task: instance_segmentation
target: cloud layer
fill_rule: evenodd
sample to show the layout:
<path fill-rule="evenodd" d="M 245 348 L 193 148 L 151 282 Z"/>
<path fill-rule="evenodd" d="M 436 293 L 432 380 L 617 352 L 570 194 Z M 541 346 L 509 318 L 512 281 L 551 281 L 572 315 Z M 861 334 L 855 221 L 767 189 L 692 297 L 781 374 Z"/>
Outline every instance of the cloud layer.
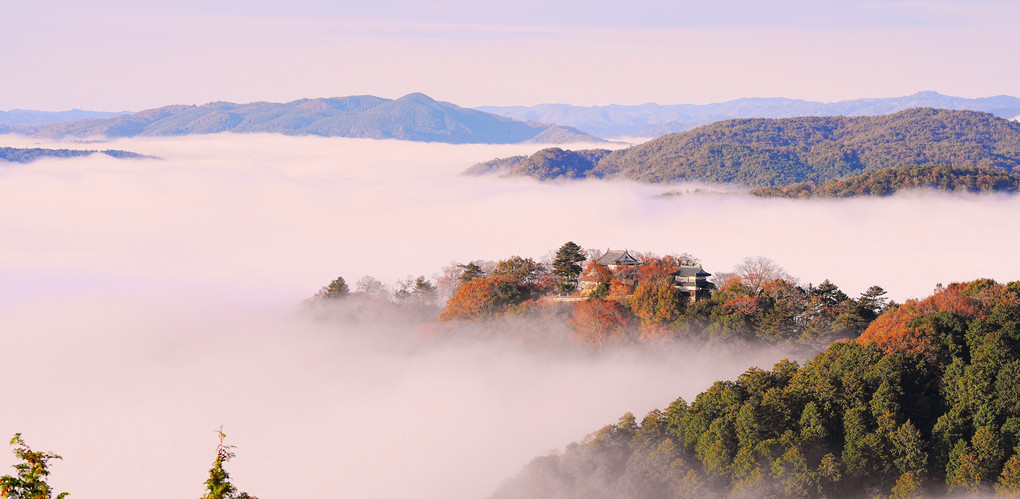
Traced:
<path fill-rule="evenodd" d="M 561 355 L 531 351 L 512 343 L 422 344 L 414 327 L 309 322 L 292 315 L 299 302 L 340 274 L 352 283 L 366 273 L 388 283 L 411 274 L 431 275 L 454 260 L 499 259 L 515 254 L 539 258 L 571 239 L 582 246 L 696 254 L 710 272 L 727 271 L 747 256 L 766 255 L 806 282 L 830 278 L 851 295 L 879 283 L 897 300 L 926 295 L 936 284 L 985 276 L 1004 281 L 1020 279 L 1020 263 L 1011 255 L 1020 238 L 1011 228 L 1020 208 L 1018 198 L 910 194 L 887 199 L 809 202 L 762 200 L 731 194 L 691 194 L 667 198 L 653 196 L 678 187 L 612 183 L 539 184 L 529 179 L 461 177 L 458 173 L 475 162 L 534 151 L 535 146 L 468 146 L 263 135 L 221 135 L 162 139 L 131 139 L 101 145 L 158 156 L 164 160 L 123 161 L 102 157 L 46 161 L 0 168 L 0 316 L 5 396 L 20 403 L 0 420 L 0 436 L 21 431 L 33 447 L 62 453 L 51 482 L 81 497 L 197 497 L 213 456 L 216 428 L 222 423 L 239 456 L 228 467 L 242 488 L 261 497 L 483 497 L 532 457 L 578 439 L 629 410 L 640 415 L 681 395 L 689 399 L 715 379 L 730 378 L 754 363 L 767 368 L 782 352 L 745 353 L 726 363 L 702 352 L 666 352 L 652 359 L 628 351 L 614 356 Z M 97 147 L 93 144 L 37 144 L 33 139 L 11 139 L 12 146 Z"/>

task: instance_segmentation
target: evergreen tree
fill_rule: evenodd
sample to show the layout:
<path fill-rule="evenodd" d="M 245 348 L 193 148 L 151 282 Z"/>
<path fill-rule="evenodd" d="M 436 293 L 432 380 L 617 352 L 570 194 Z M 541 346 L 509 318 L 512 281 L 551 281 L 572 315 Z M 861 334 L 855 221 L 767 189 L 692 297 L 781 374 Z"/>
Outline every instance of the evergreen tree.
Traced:
<path fill-rule="evenodd" d="M 220 442 L 217 448 L 217 455 L 209 474 L 209 479 L 205 482 L 207 493 L 200 499 L 258 499 L 244 492 L 239 492 L 235 486 L 230 482 L 230 476 L 224 468 L 224 463 L 235 456 L 232 450 L 235 446 L 223 444 L 226 436 L 222 431 L 222 426 L 218 432 Z"/>
<path fill-rule="evenodd" d="M 432 305 L 435 303 L 437 294 L 436 287 L 434 284 L 423 276 L 418 276 L 415 280 L 412 293 L 418 303 Z"/>
<path fill-rule="evenodd" d="M 586 259 L 581 247 L 571 241 L 566 243 L 558 249 L 553 262 L 553 273 L 559 278 L 558 291 L 564 294 L 568 294 L 572 292 L 576 289 L 578 282 L 578 278 L 583 268 L 579 264 Z"/>
<path fill-rule="evenodd" d="M 460 283 L 464 284 L 480 277 L 485 277 L 485 273 L 482 268 L 471 261 L 471 263 L 460 265 L 463 271 L 459 278 Z"/>
<path fill-rule="evenodd" d="M 321 289 L 316 297 L 333 299 L 338 298 L 343 298 L 349 295 L 350 290 L 343 277 L 338 277 Z"/>

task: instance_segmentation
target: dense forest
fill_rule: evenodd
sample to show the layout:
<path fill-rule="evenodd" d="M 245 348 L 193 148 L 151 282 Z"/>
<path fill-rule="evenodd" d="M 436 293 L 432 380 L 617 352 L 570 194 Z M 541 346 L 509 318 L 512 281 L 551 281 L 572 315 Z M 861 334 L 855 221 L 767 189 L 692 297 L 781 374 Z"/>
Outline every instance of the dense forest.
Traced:
<path fill-rule="evenodd" d="M 1020 495 L 1020 389 L 1015 382 L 1020 374 L 1020 281 L 1005 285 L 986 279 L 938 287 L 932 296 L 888 308 L 855 340 L 834 343 L 802 366 L 786 360 L 767 370 L 752 368 L 733 381 L 720 381 L 688 403 L 680 397 L 662 410 L 652 410 L 640 422 L 630 413 L 556 454 L 536 458 L 495 493 L 493 498 L 656 498 L 729 496 L 748 497 L 914 497 L 945 494 Z"/>
<path fill-rule="evenodd" d="M 120 150 L 85 150 L 63 149 L 23 148 L 0 147 L 0 161 L 27 163 L 40 159 L 49 157 L 62 158 L 87 156 L 98 153 L 105 154 L 112 157 L 125 159 L 142 158 L 150 158 L 137 153 Z"/>
<path fill-rule="evenodd" d="M 498 172 L 507 175 L 528 175 L 544 180 L 563 178 L 625 178 L 648 182 L 698 181 L 735 184 L 752 187 L 783 186 L 803 182 L 824 182 L 882 169 L 931 164 L 959 167 L 986 167 L 1011 172 L 1020 164 L 1020 123 L 979 112 L 920 108 L 879 116 L 853 117 L 808 117 L 773 119 L 737 119 L 722 121 L 684 132 L 666 135 L 639 145 L 611 152 L 598 150 L 568 154 L 562 151 L 545 150 L 528 157 L 509 158 L 473 166 L 469 173 Z"/>
<path fill-rule="evenodd" d="M 903 190 L 918 189 L 932 189 L 947 192 L 992 193 L 1016 193 L 1020 188 L 1020 173 L 1004 171 L 987 167 L 953 167 L 942 165 L 912 165 L 899 168 L 889 168 L 867 172 L 840 180 L 830 180 L 820 185 L 813 182 L 805 182 L 779 187 L 766 187 L 750 190 L 750 194 L 761 197 L 801 198 L 842 198 L 864 196 L 887 196 Z"/>

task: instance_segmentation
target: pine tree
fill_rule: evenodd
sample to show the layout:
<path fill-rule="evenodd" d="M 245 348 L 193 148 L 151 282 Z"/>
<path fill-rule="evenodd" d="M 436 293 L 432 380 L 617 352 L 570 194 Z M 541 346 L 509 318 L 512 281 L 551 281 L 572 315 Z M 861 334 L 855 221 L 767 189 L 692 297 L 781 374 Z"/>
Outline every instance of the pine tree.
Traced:
<path fill-rule="evenodd" d="M 566 243 L 558 249 L 553 262 L 553 272 L 559 279 L 558 291 L 565 294 L 569 294 L 576 289 L 578 281 L 582 268 L 579 263 L 584 261 L 586 258 L 580 246 L 571 241 Z"/>
<path fill-rule="evenodd" d="M 459 265 L 463 270 L 463 271 L 459 278 L 460 283 L 463 284 L 480 277 L 485 277 L 485 273 L 483 269 L 475 263 L 472 262 L 467 264 Z"/>
<path fill-rule="evenodd" d="M 319 291 L 316 296 L 320 298 L 342 298 L 348 296 L 350 292 L 350 290 L 343 277 L 338 277 Z"/>

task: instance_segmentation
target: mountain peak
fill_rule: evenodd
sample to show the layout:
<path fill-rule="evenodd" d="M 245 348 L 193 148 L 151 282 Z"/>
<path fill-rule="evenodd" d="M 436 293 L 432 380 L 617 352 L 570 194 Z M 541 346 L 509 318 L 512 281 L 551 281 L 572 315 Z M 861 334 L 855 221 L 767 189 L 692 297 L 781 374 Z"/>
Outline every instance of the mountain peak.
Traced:
<path fill-rule="evenodd" d="M 403 102 L 426 103 L 430 104 L 432 103 L 436 103 L 438 102 L 425 94 L 420 92 L 416 92 L 405 95 L 396 100 L 398 102 Z"/>

